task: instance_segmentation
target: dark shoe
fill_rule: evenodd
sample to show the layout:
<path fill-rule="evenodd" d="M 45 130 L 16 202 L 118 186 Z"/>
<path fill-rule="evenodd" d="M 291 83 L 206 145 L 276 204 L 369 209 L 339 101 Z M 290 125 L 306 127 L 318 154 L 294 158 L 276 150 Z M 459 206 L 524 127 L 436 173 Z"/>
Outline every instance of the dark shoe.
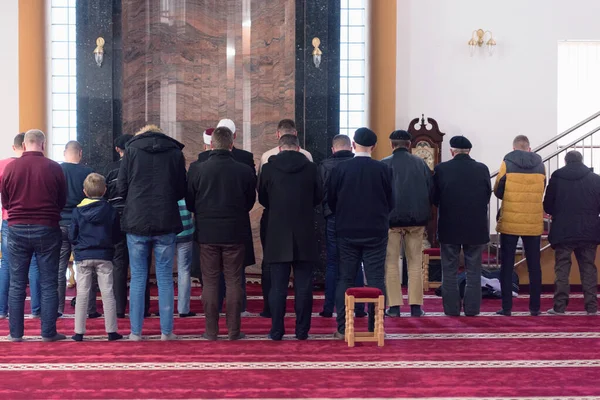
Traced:
<path fill-rule="evenodd" d="M 425 313 L 422 309 L 420 305 L 411 305 L 411 317 L 421 317 L 425 315 Z"/>
<path fill-rule="evenodd" d="M 186 313 L 182 313 L 184 314 L 180 313 L 179 316 L 180 318 L 193 317 L 197 315 L 197 314 L 193 312 L 190 312 Z"/>
<path fill-rule="evenodd" d="M 475 317 L 479 315 L 479 313 L 473 314 L 469 314 L 465 313 L 465 316 L 470 317 Z"/>
<path fill-rule="evenodd" d="M 122 319 L 126 318 L 125 317 L 125 313 L 117 313 L 117 318 Z"/>
<path fill-rule="evenodd" d="M 363 310 L 355 310 L 355 318 L 363 318 L 367 316 L 368 314 Z"/>
<path fill-rule="evenodd" d="M 123 335 L 120 334 L 116 332 L 111 332 L 113 333 L 108 333 L 108 340 L 110 341 L 114 341 L 118 340 L 123 339 Z"/>
<path fill-rule="evenodd" d="M 209 336 L 206 332 L 202 334 L 202 336 L 203 338 L 209 341 L 215 341 L 217 340 L 217 336 L 215 334 L 214 336 L 210 335 Z"/>
<path fill-rule="evenodd" d="M 61 318 L 63 315 L 63 313 L 59 312 L 57 314 L 57 318 Z"/>
<path fill-rule="evenodd" d="M 537 310 L 538 311 L 530 311 L 530 315 L 536 317 L 541 315 L 541 311 Z"/>
<path fill-rule="evenodd" d="M 159 317 L 160 316 L 160 312 L 158 310 L 155 314 L 155 316 Z"/>
<path fill-rule="evenodd" d="M 319 313 L 320 316 L 326 318 L 331 318 L 333 315 L 333 313 L 328 311 L 323 310 L 323 311 Z"/>
<path fill-rule="evenodd" d="M 334 339 L 339 340 L 345 340 L 345 334 L 340 332 L 336 330 L 333 335 Z"/>
<path fill-rule="evenodd" d="M 91 319 L 95 319 L 103 316 L 101 315 L 103 314 L 101 314 L 97 312 L 89 314 L 88 313 L 88 318 Z"/>
<path fill-rule="evenodd" d="M 274 341 L 281 341 L 283 339 L 283 335 L 277 334 L 278 335 L 274 335 L 270 333 L 269 332 L 268 338 Z"/>
<path fill-rule="evenodd" d="M 386 312 L 386 315 L 389 317 L 400 317 L 401 315 L 400 306 L 390 306 Z"/>
<path fill-rule="evenodd" d="M 73 341 L 79 342 L 83 341 L 83 334 L 76 334 L 71 337 Z"/>
<path fill-rule="evenodd" d="M 66 336 L 62 334 L 58 333 L 57 333 L 52 337 L 44 337 L 41 339 L 45 342 L 54 342 L 64 340 L 66 339 Z"/>
<path fill-rule="evenodd" d="M 309 335 L 307 334 L 297 334 L 296 337 L 296 339 L 302 341 L 307 340 Z"/>
<path fill-rule="evenodd" d="M 246 334 L 241 332 L 237 335 L 233 336 L 229 336 L 229 340 L 232 341 L 240 340 L 245 338 L 246 336 Z"/>
<path fill-rule="evenodd" d="M 76 297 L 75 297 L 71 300 L 70 305 L 71 303 L 71 307 L 75 308 L 76 304 Z"/>
<path fill-rule="evenodd" d="M 272 316 L 270 312 L 266 312 L 264 311 L 260 313 L 260 316 L 264 318 L 272 318 Z"/>
<path fill-rule="evenodd" d="M 501 309 L 496 312 L 497 315 L 507 316 L 511 316 L 511 312 L 512 311 L 508 310 Z"/>
<path fill-rule="evenodd" d="M 152 316 L 153 315 L 149 312 L 145 312 L 144 314 L 144 318 L 148 318 Z"/>

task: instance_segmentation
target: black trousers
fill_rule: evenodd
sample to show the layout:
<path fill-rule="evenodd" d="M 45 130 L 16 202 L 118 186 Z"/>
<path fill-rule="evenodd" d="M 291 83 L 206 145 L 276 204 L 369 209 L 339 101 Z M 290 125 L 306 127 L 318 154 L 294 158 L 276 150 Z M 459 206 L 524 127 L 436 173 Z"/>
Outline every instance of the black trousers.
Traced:
<path fill-rule="evenodd" d="M 529 308 L 531 312 L 540 312 L 541 292 L 542 278 L 541 273 L 540 254 L 541 236 L 521 236 L 523 243 L 529 276 L 530 284 L 530 297 Z M 502 304 L 502 309 L 508 311 L 512 311 L 512 276 L 514 268 L 516 248 L 519 236 L 516 235 L 500 234 L 501 254 L 501 276 Z"/>
<path fill-rule="evenodd" d="M 125 314 L 128 299 L 127 282 L 128 278 L 129 258 L 126 236 L 124 234 L 120 241 L 115 246 L 115 253 L 113 259 L 113 288 L 116 304 L 116 310 L 117 314 Z"/>
<path fill-rule="evenodd" d="M 482 297 L 481 283 L 482 253 L 485 245 L 475 245 L 445 244 L 441 243 L 441 250 L 442 282 L 442 290 L 443 306 L 445 314 L 451 316 L 459 316 L 461 309 L 461 299 L 457 276 L 458 272 L 461 248 L 464 253 L 466 277 L 466 284 L 463 304 L 465 315 L 470 316 L 474 316 L 479 314 Z"/>
<path fill-rule="evenodd" d="M 272 339 L 280 341 L 285 333 L 284 323 L 284 319 L 286 311 L 286 300 L 291 269 L 293 266 L 294 278 L 294 286 L 296 322 L 295 333 L 296 337 L 302 340 L 307 338 L 311 326 L 312 306 L 313 301 L 312 294 L 312 275 L 313 263 L 309 262 L 295 262 L 291 263 L 277 263 L 269 264 L 271 275 L 271 289 L 269 298 L 272 317 L 272 325 L 270 333 Z"/>
<path fill-rule="evenodd" d="M 270 307 L 270 303 L 269 299 L 271 288 L 271 276 L 270 265 L 263 260 L 261 267 L 261 285 L 263 296 L 263 313 L 267 315 L 271 314 Z M 266 235 L 268 219 L 268 210 L 264 209 L 261 217 L 260 224 L 260 237 L 261 243 L 263 250 L 263 259 L 266 242 Z"/>
<path fill-rule="evenodd" d="M 337 243 L 339 259 L 339 273 L 336 288 L 336 303 L 338 332 L 344 334 L 345 330 L 345 293 L 348 288 L 354 287 L 357 274 L 362 262 L 366 279 L 365 286 L 379 288 L 385 296 L 385 265 L 388 236 L 383 237 L 358 239 L 337 237 Z M 369 319 L 368 326 L 370 331 L 374 331 L 374 305 L 369 303 Z"/>

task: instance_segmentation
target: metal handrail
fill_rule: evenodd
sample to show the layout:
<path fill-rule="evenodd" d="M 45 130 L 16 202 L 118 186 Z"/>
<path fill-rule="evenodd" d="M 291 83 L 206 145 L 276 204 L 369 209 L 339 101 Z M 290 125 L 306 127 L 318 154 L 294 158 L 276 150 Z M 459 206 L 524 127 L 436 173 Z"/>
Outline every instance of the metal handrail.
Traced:
<path fill-rule="evenodd" d="M 573 141 L 552 153 L 544 158 L 543 161 L 544 162 L 548 161 L 552 158 L 567 150 L 569 148 L 584 140 L 600 130 L 600 127 L 597 127 L 583 136 Z"/>
<path fill-rule="evenodd" d="M 539 146 L 531 151 L 536 153 L 561 139 L 584 125 L 597 118 L 600 117 L 600 110 L 598 112 L 583 120 L 578 123 L 572 127 L 556 136 L 548 140 Z M 588 137 L 597 131 L 586 134 L 575 142 L 578 142 Z M 490 177 L 491 179 L 497 176 L 499 172 L 499 170 L 492 172 Z"/>

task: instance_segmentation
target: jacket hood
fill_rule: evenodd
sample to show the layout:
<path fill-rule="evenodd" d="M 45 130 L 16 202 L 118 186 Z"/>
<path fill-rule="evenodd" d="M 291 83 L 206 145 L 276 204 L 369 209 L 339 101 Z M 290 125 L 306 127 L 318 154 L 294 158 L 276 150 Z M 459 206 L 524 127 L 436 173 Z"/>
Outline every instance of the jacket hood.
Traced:
<path fill-rule="evenodd" d="M 164 134 L 159 128 L 154 125 L 148 125 L 136 134 L 136 136 L 128 142 L 128 147 L 138 148 L 149 153 L 160 153 L 175 149 L 183 149 L 184 145 L 176 140 Z"/>
<path fill-rule="evenodd" d="M 559 178 L 571 181 L 579 180 L 583 178 L 592 172 L 590 168 L 588 168 L 585 164 L 578 162 L 568 164 L 564 167 L 554 172 L 554 175 Z"/>
<path fill-rule="evenodd" d="M 332 155 L 332 158 L 352 158 L 354 157 L 354 153 L 352 151 L 348 150 L 341 150 L 339 151 L 338 151 Z"/>
<path fill-rule="evenodd" d="M 82 218 L 87 221 L 91 223 L 96 224 L 103 223 L 110 218 L 111 207 L 106 201 L 97 199 L 93 199 L 85 198 L 77 207 L 78 211 Z"/>
<path fill-rule="evenodd" d="M 541 156 L 537 154 L 532 152 L 528 152 L 520 150 L 515 150 L 505 155 L 504 161 L 514 163 L 519 167 L 523 169 L 533 169 L 537 167 L 542 164 L 542 160 Z"/>
<path fill-rule="evenodd" d="M 271 164 L 277 169 L 283 172 L 288 173 L 296 173 L 304 169 L 310 162 L 305 155 L 299 152 L 295 151 L 284 151 L 274 156 L 269 159 L 269 164 Z"/>

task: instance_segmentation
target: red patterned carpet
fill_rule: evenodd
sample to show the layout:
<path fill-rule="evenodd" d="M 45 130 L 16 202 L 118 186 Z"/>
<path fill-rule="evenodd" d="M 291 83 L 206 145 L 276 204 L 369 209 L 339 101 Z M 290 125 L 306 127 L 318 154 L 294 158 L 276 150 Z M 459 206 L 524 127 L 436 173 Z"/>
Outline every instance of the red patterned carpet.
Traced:
<path fill-rule="evenodd" d="M 428 294 L 425 300 L 426 318 L 386 319 L 386 345 L 381 349 L 369 343 L 350 348 L 342 341 L 334 341 L 335 320 L 318 317 L 323 303 L 322 294 L 315 294 L 313 326 L 310 339 L 305 342 L 296 341 L 290 334 L 283 342 L 273 342 L 265 338 L 271 322 L 258 316 L 262 306 L 259 286 L 249 285 L 248 311 L 252 314 L 243 318 L 243 331 L 248 334 L 247 340 L 208 342 L 200 338 L 204 328 L 203 316 L 175 320 L 175 332 L 182 340 L 175 342 L 161 342 L 158 317 L 147 318 L 144 325 L 145 342 L 106 342 L 102 319 L 88 320 L 87 342 L 41 343 L 39 335 L 39 319 L 26 319 L 26 343 L 10 343 L 5 340 L 8 330 L 8 321 L 0 321 L 0 399 L 129 399 L 138 398 L 171 399 L 192 398 L 196 399 L 249 398 L 265 399 L 298 398 L 328 399 L 371 398 L 501 399 L 600 399 L 600 317 L 585 316 L 581 295 L 574 294 L 567 317 L 528 317 L 527 295 L 515 300 L 514 317 L 509 318 L 492 315 L 499 307 L 498 300 L 484 300 L 483 315 L 475 318 L 452 318 L 443 316 L 440 298 Z M 73 309 L 67 305 L 66 315 L 58 321 L 59 332 L 73 334 Z M 201 313 L 200 288 L 193 288 L 192 310 Z M 293 334 L 294 314 L 290 314 L 285 323 L 288 333 Z M 129 333 L 129 320 L 119 320 L 120 332 Z M 551 295 L 547 294 L 542 302 L 543 311 L 551 307 Z M 366 327 L 366 319 L 359 319 L 357 327 Z M 292 311 L 293 299 L 290 295 L 288 311 Z M 221 333 L 226 333 L 223 320 Z"/>

